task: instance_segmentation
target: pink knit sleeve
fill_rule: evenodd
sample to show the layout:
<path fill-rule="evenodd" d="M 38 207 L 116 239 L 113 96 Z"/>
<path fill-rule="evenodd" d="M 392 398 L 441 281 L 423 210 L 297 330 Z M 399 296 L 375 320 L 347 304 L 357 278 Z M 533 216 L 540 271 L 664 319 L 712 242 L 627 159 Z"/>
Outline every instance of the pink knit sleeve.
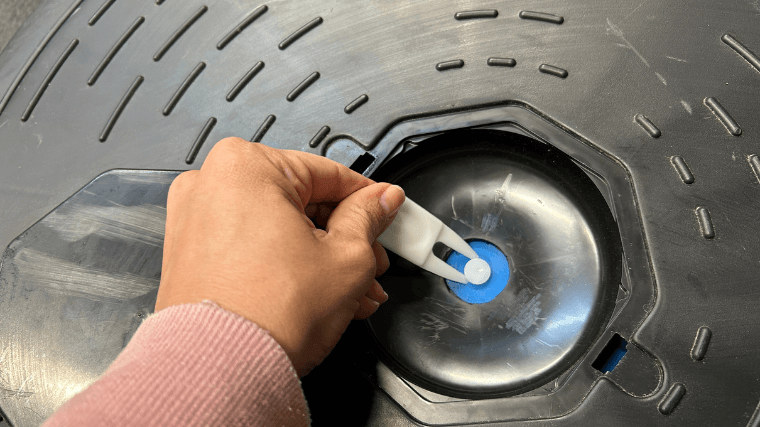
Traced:
<path fill-rule="evenodd" d="M 130 342 L 101 378 L 63 405 L 43 426 L 52 426 L 307 426 L 310 422 L 308 408 L 297 376 L 287 355 L 268 333 L 252 322 L 210 303 L 201 303 L 170 307 L 149 317 L 139 328 Z"/>

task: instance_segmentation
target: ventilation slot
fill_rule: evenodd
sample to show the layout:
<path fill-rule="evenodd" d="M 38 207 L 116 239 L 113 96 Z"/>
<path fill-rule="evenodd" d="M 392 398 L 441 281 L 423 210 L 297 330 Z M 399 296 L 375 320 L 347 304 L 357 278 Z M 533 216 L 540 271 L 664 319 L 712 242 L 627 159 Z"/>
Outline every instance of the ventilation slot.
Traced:
<path fill-rule="evenodd" d="M 592 367 L 603 373 L 609 372 L 615 369 L 615 368 L 626 353 L 627 341 L 618 334 L 616 333 L 609 341 L 596 359 L 592 364 Z"/>
<path fill-rule="evenodd" d="M 350 169 L 358 173 L 363 174 L 367 169 L 376 159 L 372 154 L 366 152 L 362 155 L 356 159 L 350 167 Z"/>

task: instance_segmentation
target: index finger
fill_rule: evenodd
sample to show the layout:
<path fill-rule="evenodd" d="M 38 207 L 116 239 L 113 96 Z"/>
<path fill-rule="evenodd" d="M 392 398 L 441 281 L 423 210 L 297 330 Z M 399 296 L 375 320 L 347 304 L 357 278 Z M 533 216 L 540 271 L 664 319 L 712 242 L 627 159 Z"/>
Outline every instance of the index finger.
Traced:
<path fill-rule="evenodd" d="M 288 164 L 284 170 L 286 175 L 292 174 L 288 179 L 300 181 L 301 185 L 294 184 L 303 205 L 305 206 L 310 203 L 339 202 L 360 189 L 375 183 L 374 181 L 358 173 L 339 163 L 324 157 L 298 151 L 282 150 Z"/>

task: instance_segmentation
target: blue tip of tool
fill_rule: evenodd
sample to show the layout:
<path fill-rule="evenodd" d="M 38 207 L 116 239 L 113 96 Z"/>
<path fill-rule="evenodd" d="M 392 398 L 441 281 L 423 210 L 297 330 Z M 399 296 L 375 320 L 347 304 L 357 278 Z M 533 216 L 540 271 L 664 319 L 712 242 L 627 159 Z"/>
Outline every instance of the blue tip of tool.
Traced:
<path fill-rule="evenodd" d="M 493 244 L 479 240 L 474 240 L 469 243 L 473 250 L 477 253 L 479 257 L 487 261 L 491 269 L 491 276 L 486 282 L 480 285 L 469 283 L 465 284 L 446 279 L 446 284 L 457 296 L 466 302 L 474 304 L 480 304 L 488 302 L 494 299 L 506 286 L 510 275 L 510 271 L 508 261 L 505 255 Z M 457 252 L 453 251 L 446 260 L 447 263 L 462 273 L 469 258 Z"/>

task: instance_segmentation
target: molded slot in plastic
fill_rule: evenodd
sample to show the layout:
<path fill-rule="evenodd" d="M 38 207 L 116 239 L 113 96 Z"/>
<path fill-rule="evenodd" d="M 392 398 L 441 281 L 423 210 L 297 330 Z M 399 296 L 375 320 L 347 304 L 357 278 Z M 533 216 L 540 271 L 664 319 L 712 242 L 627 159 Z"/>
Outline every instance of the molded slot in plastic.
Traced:
<path fill-rule="evenodd" d="M 614 370 L 627 351 L 626 347 L 628 342 L 616 333 L 612 337 L 596 359 L 592 364 L 592 367 L 603 373 L 606 373 Z"/>
<path fill-rule="evenodd" d="M 350 169 L 358 173 L 362 174 L 376 159 L 372 154 L 365 152 L 351 164 Z"/>

